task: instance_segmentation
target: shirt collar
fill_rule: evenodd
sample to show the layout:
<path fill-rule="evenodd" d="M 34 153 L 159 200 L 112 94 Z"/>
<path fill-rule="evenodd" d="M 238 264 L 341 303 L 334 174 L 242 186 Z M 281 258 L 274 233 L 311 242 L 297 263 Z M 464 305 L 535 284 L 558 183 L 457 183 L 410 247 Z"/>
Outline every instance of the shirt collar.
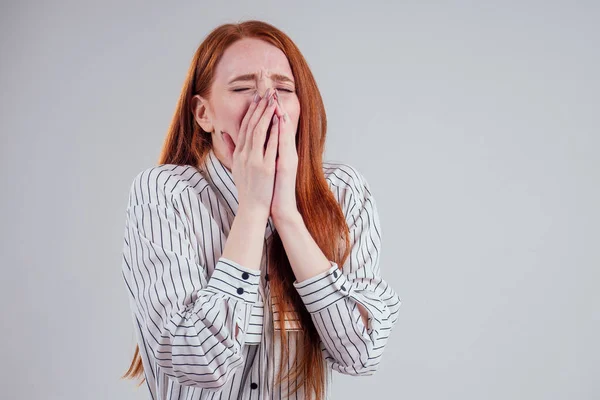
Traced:
<path fill-rule="evenodd" d="M 205 176 L 209 182 L 214 188 L 219 199 L 225 206 L 228 212 L 233 216 L 237 215 L 239 205 L 238 196 L 238 191 L 235 185 L 233 175 L 219 159 L 215 153 L 212 147 L 206 156 L 204 166 Z M 270 237 L 274 230 L 273 219 L 269 216 L 266 227 L 265 234 L 265 240 Z"/>

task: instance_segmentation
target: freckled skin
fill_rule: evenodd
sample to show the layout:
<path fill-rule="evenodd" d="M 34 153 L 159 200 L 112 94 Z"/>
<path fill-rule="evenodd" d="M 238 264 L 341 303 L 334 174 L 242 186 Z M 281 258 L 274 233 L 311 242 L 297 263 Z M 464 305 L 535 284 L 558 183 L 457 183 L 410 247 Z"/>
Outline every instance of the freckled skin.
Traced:
<path fill-rule="evenodd" d="M 226 49 L 216 68 L 214 80 L 211 89 L 211 93 L 208 99 L 195 95 L 192 104 L 196 120 L 205 131 L 211 133 L 215 153 L 227 168 L 231 171 L 232 159 L 227 149 L 227 144 L 220 132 L 226 132 L 236 144 L 242 121 L 256 92 L 263 96 L 268 88 L 277 89 L 282 110 L 287 113 L 296 132 L 300 113 L 300 106 L 294 83 L 278 82 L 272 79 L 271 75 L 275 73 L 284 75 L 295 80 L 286 56 L 280 49 L 262 40 L 251 38 L 245 38 L 236 42 Z M 251 73 L 257 74 L 258 79 L 227 84 L 229 81 L 237 76 Z M 237 92 L 232 89 L 247 89 Z"/>

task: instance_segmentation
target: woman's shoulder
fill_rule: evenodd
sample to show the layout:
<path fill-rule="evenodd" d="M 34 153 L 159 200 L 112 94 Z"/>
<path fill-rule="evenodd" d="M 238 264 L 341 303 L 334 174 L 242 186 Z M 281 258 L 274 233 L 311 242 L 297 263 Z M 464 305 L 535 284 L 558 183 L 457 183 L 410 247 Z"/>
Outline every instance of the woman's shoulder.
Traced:
<path fill-rule="evenodd" d="M 171 197 L 181 194 L 185 189 L 198 187 L 205 179 L 197 168 L 191 165 L 165 164 L 158 165 L 145 168 L 137 172 L 133 178 L 130 186 L 129 205 L 148 203 L 154 203 L 163 204 L 169 201 Z"/>
<path fill-rule="evenodd" d="M 355 194 L 359 194 L 363 191 L 367 181 L 365 177 L 357 167 L 348 163 L 335 160 L 327 160 L 322 163 L 325 177 L 331 186 L 337 189 L 346 189 Z"/>

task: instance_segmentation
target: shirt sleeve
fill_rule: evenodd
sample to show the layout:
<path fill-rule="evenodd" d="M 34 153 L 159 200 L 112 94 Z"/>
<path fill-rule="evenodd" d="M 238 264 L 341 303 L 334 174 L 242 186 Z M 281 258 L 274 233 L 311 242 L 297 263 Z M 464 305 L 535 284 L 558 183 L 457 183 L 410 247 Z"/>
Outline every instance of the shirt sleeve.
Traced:
<path fill-rule="evenodd" d="M 181 215 L 172 197 L 164 196 L 165 201 L 128 204 L 126 214 L 122 269 L 132 309 L 138 321 L 143 338 L 138 338 L 138 343 L 145 342 L 152 365 L 158 366 L 168 376 L 182 385 L 199 387 L 217 391 L 227 382 L 233 371 L 243 365 L 243 348 L 253 306 L 257 301 L 260 272 L 243 266 L 224 257 L 219 258 L 209 279 L 205 266 L 198 263 L 190 239 L 189 225 Z"/>
<path fill-rule="evenodd" d="M 350 202 L 349 221 L 351 252 L 341 270 L 335 262 L 330 260 L 331 266 L 329 270 L 300 282 L 295 280 L 294 284 L 309 312 L 322 340 L 322 348 L 328 361 L 332 363 L 332 368 L 341 373 L 351 375 L 372 375 L 377 369 L 390 333 L 397 320 L 401 299 L 391 286 L 381 277 L 379 264 L 381 249 L 381 234 L 380 223 L 375 201 L 367 181 L 358 171 L 354 170 L 358 180 L 357 187 Z M 366 327 L 358 307 L 359 303 L 368 311 L 368 323 Z"/>

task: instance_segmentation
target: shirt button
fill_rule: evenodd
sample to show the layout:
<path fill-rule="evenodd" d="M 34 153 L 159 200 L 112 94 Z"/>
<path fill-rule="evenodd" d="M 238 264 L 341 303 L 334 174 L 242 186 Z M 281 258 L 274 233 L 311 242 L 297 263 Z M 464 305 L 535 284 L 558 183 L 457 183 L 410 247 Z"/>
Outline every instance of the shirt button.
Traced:
<path fill-rule="evenodd" d="M 337 271 L 334 270 L 333 273 L 334 278 L 337 278 Z"/>
<path fill-rule="evenodd" d="M 242 277 L 245 281 L 246 280 L 249 278 L 249 274 L 246 272 L 245 271 L 242 275 Z"/>
<path fill-rule="evenodd" d="M 258 387 L 258 385 L 257 384 L 253 382 L 252 384 L 251 382 L 251 389 L 257 389 Z"/>
<path fill-rule="evenodd" d="M 237 293 L 241 295 L 242 294 L 244 293 L 244 289 L 242 288 L 238 288 L 237 291 Z"/>

